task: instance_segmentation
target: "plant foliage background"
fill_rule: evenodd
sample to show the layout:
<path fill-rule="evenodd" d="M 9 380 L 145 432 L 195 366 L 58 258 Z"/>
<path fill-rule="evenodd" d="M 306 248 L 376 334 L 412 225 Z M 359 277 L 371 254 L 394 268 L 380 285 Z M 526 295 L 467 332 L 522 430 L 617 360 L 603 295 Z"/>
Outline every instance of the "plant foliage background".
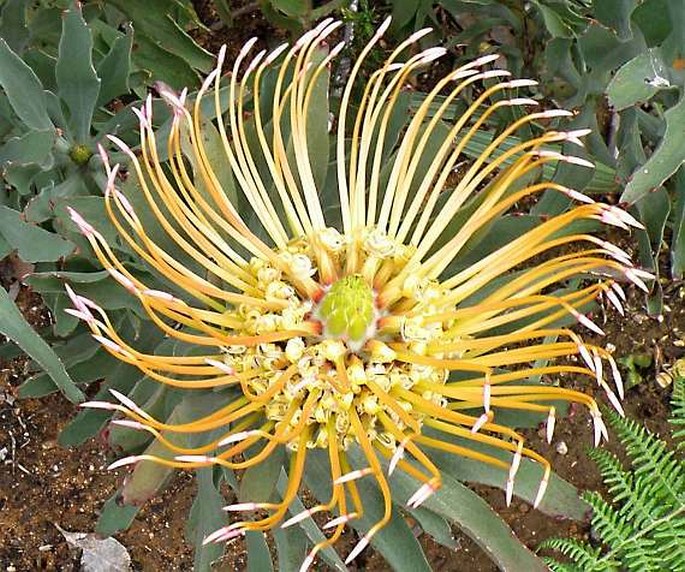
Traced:
<path fill-rule="evenodd" d="M 142 340 L 141 351 L 189 351 L 161 338 L 132 299 L 102 271 L 65 211 L 71 205 L 104 231 L 124 258 L 131 253 L 118 241 L 104 211 L 102 192 L 104 177 L 97 147 L 110 132 L 135 146 L 137 121 L 130 109 L 161 81 L 174 89 L 197 88 L 201 77 L 212 67 L 213 56 L 192 38 L 212 36 L 186 0 L 118 0 L 92 2 L 5 0 L 0 5 L 0 258 L 13 257 L 18 279 L 42 295 L 55 323 L 36 333 L 14 305 L 12 293 L 0 288 L 0 332 L 8 339 L 0 348 L 0 357 L 10 358 L 22 350 L 33 359 L 32 375 L 18 390 L 22 397 L 39 397 L 58 390 L 75 403 L 83 400 L 86 389 L 106 373 L 95 398 L 105 398 L 113 387 L 160 416 L 180 420 L 195 417 L 212 406 L 204 395 L 187 401 L 107 354 L 64 309 L 70 306 L 63 288 L 65 279 L 110 312 L 121 334 Z M 597 168 L 561 164 L 551 175 L 558 182 L 629 206 L 647 228 L 637 236 L 641 264 L 667 281 L 682 279 L 685 268 L 685 94 L 685 3 L 680 0 L 545 0 L 518 1 L 468 0 L 311 3 L 306 0 L 265 0 L 258 4 L 265 17 L 285 34 L 296 33 L 328 14 L 344 18 L 351 33 L 350 58 L 386 14 L 394 16 L 389 42 L 428 25 L 435 29 L 425 45 L 440 43 L 451 50 L 447 65 L 453 66 L 484 53 L 501 53 L 513 75 L 540 79 L 535 96 L 544 103 L 577 111 L 565 129 L 592 128 L 585 153 Z M 476 472 L 468 462 L 452 463 L 444 494 L 411 515 L 443 544 L 451 544 L 450 523 L 460 523 L 475 538 L 493 546 L 500 567 L 536 556 L 521 553 L 498 517 L 460 479 L 496 484 L 501 476 L 487 471 Z M 198 494 L 188 522 L 188 537 L 199 546 L 204 535 L 222 524 L 220 488 L 224 482 L 241 498 L 260 499 L 280 494 L 283 487 L 282 460 L 277 457 L 239 482 L 230 472 L 205 469 L 198 472 Z M 392 563 L 427 570 L 428 564 L 405 521 L 396 519 L 375 546 Z M 321 539 L 322 531 L 311 521 L 274 534 L 282 570 L 300 564 L 307 544 Z M 125 501 L 142 501 L 161 487 L 168 476 L 167 470 L 141 464 L 121 491 Z M 78 413 L 59 437 L 62 445 L 78 445 L 97 433 L 108 422 L 108 412 L 88 410 Z M 510 236 L 534 224 L 543 215 L 561 212 L 569 205 L 558 193 L 546 195 L 524 216 L 506 218 L 498 230 Z M 98 532 L 109 535 L 129 525 L 139 507 L 116 502 L 117 494 L 104 505 Z M 572 489 L 559 480 L 544 508 L 551 513 L 579 517 L 585 508 Z M 110 446 L 133 451 L 155 449 L 146 436 L 120 427 L 110 433 Z M 240 12 L 257 7 L 218 0 L 210 5 L 221 21 L 215 28 L 228 35 Z M 272 566 L 264 535 L 253 533 L 247 539 L 251 564 Z M 530 499 L 537 484 L 532 470 L 523 466 L 519 494 Z M 221 547 L 197 548 L 196 564 L 201 570 L 220 554 Z M 664 310 L 659 279 L 645 303 L 654 315 Z M 154 113 L 162 129 L 170 111 L 156 99 Z M 333 568 L 343 566 L 338 554 L 330 548 L 322 555 Z M 482 135 L 483 145 L 498 127 L 497 117 Z M 317 494 L 317 469 L 311 467 L 309 487 Z M 398 477 L 393 485 L 407 493 L 412 485 Z M 378 500 L 367 490 L 370 514 Z M 145 276 L 146 283 L 163 282 L 163 276 Z"/>

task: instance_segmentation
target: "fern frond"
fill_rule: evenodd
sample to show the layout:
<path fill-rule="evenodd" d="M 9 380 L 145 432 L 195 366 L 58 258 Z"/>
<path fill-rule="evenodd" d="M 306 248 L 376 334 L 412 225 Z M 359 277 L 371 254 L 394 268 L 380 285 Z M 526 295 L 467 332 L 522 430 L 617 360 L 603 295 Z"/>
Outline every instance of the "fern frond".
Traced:
<path fill-rule="evenodd" d="M 542 542 L 539 546 L 539 549 L 548 549 L 557 551 L 564 555 L 573 561 L 573 564 L 564 564 L 550 558 L 545 557 L 545 562 L 549 565 L 552 570 L 567 571 L 577 572 L 581 570 L 589 572 L 604 572 L 615 571 L 620 563 L 602 558 L 600 548 L 591 547 L 587 543 L 573 539 L 563 539 L 553 538 Z"/>
<path fill-rule="evenodd" d="M 677 449 L 685 448 L 685 377 L 675 375 L 674 380 L 671 399 L 672 415 L 670 422 L 674 427 L 673 432 L 673 437 L 677 444 Z"/>
<path fill-rule="evenodd" d="M 543 557 L 543 561 L 547 564 L 548 568 L 553 572 L 579 572 L 579 568 L 572 564 L 561 563 L 556 561 L 551 558 L 547 557 Z"/>
<path fill-rule="evenodd" d="M 629 498 L 634 487 L 634 475 L 626 472 L 617 457 L 604 449 L 590 449 L 587 454 L 597 465 L 604 482 L 612 496 L 614 503 L 618 503 L 623 502 Z"/>
<path fill-rule="evenodd" d="M 668 519 L 654 528 L 653 535 L 656 541 L 655 546 L 657 556 L 666 564 L 665 568 L 675 572 L 685 572 L 685 505 L 684 505 L 670 515 Z"/>
<path fill-rule="evenodd" d="M 669 511 L 673 505 L 672 499 L 668 498 L 667 491 L 663 490 L 660 482 L 651 480 L 644 475 L 636 475 L 632 472 L 625 471 L 617 457 L 601 448 L 589 451 L 589 456 L 597 463 L 604 482 L 608 486 L 612 499 L 613 506 L 618 507 L 616 514 L 617 518 L 628 524 L 631 530 L 625 532 L 630 535 L 632 530 L 637 530 L 649 526 L 653 521 Z M 589 494 L 587 499 L 593 507 L 596 500 L 594 495 Z M 604 501 L 598 497 L 601 502 L 597 508 L 602 510 Z M 595 525 L 600 527 L 605 524 L 601 521 Z M 611 530 L 612 524 L 608 521 L 607 525 Z M 611 541 L 610 537 L 606 539 L 607 543 Z"/>
<path fill-rule="evenodd" d="M 597 449 L 590 452 L 590 456 L 596 463 L 611 496 L 610 503 L 595 492 L 584 493 L 583 497 L 593 509 L 591 525 L 596 536 L 601 539 L 604 549 L 577 540 L 567 539 L 551 539 L 542 543 L 539 547 L 556 550 L 571 560 L 571 564 L 561 563 L 545 558 L 552 570 L 581 572 L 590 571 L 626 570 L 638 572 L 662 571 L 685 572 L 685 465 L 665 443 L 636 422 L 608 412 L 607 417 L 617 433 L 631 460 L 631 467 L 627 470 L 616 456 L 605 450 Z M 685 425 L 685 380 L 681 379 L 674 385 L 673 408 L 674 425 Z M 675 433 L 685 437 L 685 428 Z"/>
<path fill-rule="evenodd" d="M 643 426 L 634 420 L 621 417 L 612 411 L 607 411 L 607 415 L 632 461 L 632 471 L 636 476 L 645 475 L 648 481 L 653 485 L 653 491 L 659 495 L 663 501 L 674 503 L 681 503 L 685 494 L 685 464 L 681 461 L 677 460 L 673 451 L 668 450 L 666 443 L 651 433 Z"/>

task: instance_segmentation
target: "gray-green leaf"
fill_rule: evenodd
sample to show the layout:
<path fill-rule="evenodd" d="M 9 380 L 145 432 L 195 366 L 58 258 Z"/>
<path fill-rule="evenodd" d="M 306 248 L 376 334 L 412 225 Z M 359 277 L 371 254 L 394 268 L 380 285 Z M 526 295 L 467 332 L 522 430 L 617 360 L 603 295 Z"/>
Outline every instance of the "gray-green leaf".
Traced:
<path fill-rule="evenodd" d="M 456 524 L 484 549 L 502 570 L 524 570 L 531 572 L 548 570 L 542 561 L 538 558 L 519 541 L 508 526 L 482 498 L 448 474 L 442 473 L 442 488 L 424 503 L 425 507 L 443 516 Z M 391 480 L 395 492 L 402 498 L 409 498 L 420 485 L 405 473 L 398 471 Z"/>
<path fill-rule="evenodd" d="M 273 572 L 273 565 L 270 553 L 264 534 L 259 531 L 249 531 L 245 534 L 248 558 L 247 567 L 247 572 Z"/>
<path fill-rule="evenodd" d="M 0 37 L 0 85 L 5 92 L 12 108 L 22 122 L 31 129 L 44 130 L 54 127 L 48 116 L 46 100 L 42 84 L 32 70 L 8 45 L 4 39 Z"/>
<path fill-rule="evenodd" d="M 93 66 L 92 57 L 93 42 L 91 32 L 82 16 L 79 3 L 75 3 L 63 16 L 63 23 L 62 34 L 59 45 L 59 53 L 55 71 L 59 96 L 64 102 L 69 112 L 68 124 L 77 143 L 85 144 L 89 138 L 92 118 L 100 88 L 100 81 Z"/>
<path fill-rule="evenodd" d="M 203 546 L 204 538 L 225 524 L 225 516 L 221 509 L 224 502 L 223 498 L 214 483 L 214 467 L 205 467 L 196 470 L 198 486 L 198 491 L 193 504 L 187 525 L 187 535 L 195 547 L 194 569 L 199 572 L 210 570 L 212 562 L 220 558 L 224 550 L 224 545 L 220 543 L 211 543 Z"/>
<path fill-rule="evenodd" d="M 685 133 L 685 97 L 681 97 L 680 101 L 674 106 L 665 112 L 666 128 L 663 138 L 656 149 L 647 162 L 633 173 L 621 197 L 621 201 L 632 205 L 645 196 L 651 191 L 661 186 L 685 161 L 685 147 L 683 143 L 683 133 Z"/>
<path fill-rule="evenodd" d="M 15 342 L 35 361 L 49 373 L 55 383 L 69 400 L 76 403 L 83 401 L 85 397 L 79 388 L 74 383 L 68 374 L 62 362 L 50 347 L 33 329 L 25 320 L 4 288 L 0 288 L 0 332 Z"/>
<path fill-rule="evenodd" d="M 101 81 L 99 93 L 97 101 L 97 105 L 104 105 L 116 97 L 129 92 L 129 76 L 131 69 L 131 53 L 133 41 L 133 29 L 128 25 L 125 30 L 125 35 L 119 36 L 115 39 L 108 53 L 100 62 L 97 69 L 97 74 Z"/>
<path fill-rule="evenodd" d="M 619 111 L 632 106 L 639 102 L 645 102 L 662 89 L 672 87 L 670 82 L 668 69 L 662 59 L 658 48 L 652 48 L 634 58 L 622 66 L 610 82 L 607 88 L 607 93 L 611 105 Z"/>
<path fill-rule="evenodd" d="M 0 206 L 0 236 L 5 239 L 12 248 L 17 250 L 21 259 L 27 262 L 55 261 L 71 253 L 75 246 L 69 241 L 53 233 L 47 231 L 37 226 L 24 222 L 19 212 L 4 206 Z"/>
<path fill-rule="evenodd" d="M 56 139 L 56 133 L 54 129 L 50 129 L 29 131 L 20 136 L 9 139 L 4 145 L 0 146 L 0 166 L 4 167 L 6 164 L 25 165 L 36 165 L 42 169 L 46 169 L 52 166 L 54 159 L 52 154 L 52 150 Z"/>

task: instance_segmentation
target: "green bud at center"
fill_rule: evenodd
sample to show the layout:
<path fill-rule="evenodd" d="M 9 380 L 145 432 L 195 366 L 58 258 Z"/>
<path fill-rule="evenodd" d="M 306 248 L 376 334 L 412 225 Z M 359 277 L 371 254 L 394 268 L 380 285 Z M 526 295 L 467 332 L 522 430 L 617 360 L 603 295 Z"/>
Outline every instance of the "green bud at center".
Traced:
<path fill-rule="evenodd" d="M 351 275 L 340 279 L 331 286 L 321 302 L 318 311 L 318 317 L 323 322 L 325 335 L 346 340 L 351 349 L 356 350 L 366 341 L 375 320 L 374 296 L 371 288 L 360 275 Z"/>
<path fill-rule="evenodd" d="M 69 156 L 73 162 L 80 166 L 87 164 L 93 154 L 93 152 L 86 145 L 80 144 L 76 144 L 70 148 L 69 152 Z"/>

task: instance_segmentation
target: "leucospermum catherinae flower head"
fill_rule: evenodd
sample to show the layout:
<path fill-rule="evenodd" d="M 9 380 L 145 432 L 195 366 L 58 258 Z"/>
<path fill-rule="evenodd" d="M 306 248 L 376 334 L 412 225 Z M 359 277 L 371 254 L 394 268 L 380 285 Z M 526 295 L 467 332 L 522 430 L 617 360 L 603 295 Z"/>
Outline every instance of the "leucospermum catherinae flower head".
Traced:
<path fill-rule="evenodd" d="M 516 472 L 523 457 L 540 466 L 539 504 L 549 479 L 550 465 L 514 429 L 498 423 L 498 412 L 511 409 L 538 412 L 547 419 L 547 438 L 552 439 L 558 400 L 586 405 L 599 441 L 606 431 L 593 397 L 555 384 L 562 373 L 584 375 L 599 384 L 616 408 L 624 390 L 612 355 L 558 323 L 569 318 L 598 334 L 602 330 L 581 311 L 600 296 L 622 311 L 622 280 L 644 288 L 645 273 L 632 266 L 626 253 L 601 238 L 568 230 L 575 222 L 594 219 L 625 229 L 639 224 L 627 213 L 551 181 L 535 179 L 543 166 L 560 162 L 584 165 L 586 161 L 557 151 L 567 142 L 580 145 L 584 131 L 547 131 L 511 145 L 512 136 L 534 123 L 571 114 L 557 109 L 524 114 L 490 139 L 478 157 L 465 161 L 465 149 L 498 109 L 535 106 L 535 101 L 516 94 L 535 82 L 509 79 L 507 71 L 488 68 L 497 56 L 484 56 L 446 75 L 416 107 L 399 136 L 389 137 L 391 118 L 411 74 L 444 54 L 442 47 L 416 52 L 421 31 L 402 43 L 366 81 L 358 109 L 350 105 L 362 62 L 388 26 L 382 26 L 354 63 L 333 122 L 335 196 L 325 198 L 313 165 L 323 142 L 312 140 L 309 123 L 329 67 L 342 48 L 321 49 L 339 23 L 327 20 L 289 46 L 253 55 L 249 41 L 223 81 L 225 49 L 192 103 L 186 92 L 161 94 L 174 111 L 170 129 L 164 136 L 154 131 L 151 98 L 139 110 L 141 142 L 136 153 L 114 135 L 109 140 L 130 158 L 130 169 L 160 229 L 203 271 L 199 272 L 168 254 L 119 188 L 119 164 L 112 167 L 101 149 L 107 173 L 106 205 L 112 222 L 132 251 L 170 284 L 168 291 L 148 287 L 115 253 L 103 236 L 76 211 L 70 213 L 110 275 L 131 293 L 165 335 L 202 349 L 186 355 L 150 355 L 120 336 L 102 308 L 69 289 L 75 309 L 107 351 L 161 383 L 186 392 L 209 390 L 233 396 L 209 415 L 179 425 L 159 420 L 124 395 L 113 392 L 119 403 L 91 402 L 85 405 L 118 410 L 129 419 L 114 422 L 148 431 L 174 453 L 165 459 L 142 455 L 120 459 L 113 467 L 151 459 L 180 470 L 217 464 L 233 469 L 251 468 L 284 446 L 291 458 L 281 502 L 243 503 L 226 507 L 232 512 L 260 510 L 211 534 L 206 541 L 226 541 L 249 531 L 288 526 L 318 512 L 329 514 L 328 537 L 311 550 L 304 567 L 364 511 L 358 490 L 358 479 L 374 480 L 384 500 L 384 513 L 349 554 L 352 561 L 391 517 L 390 473 L 403 470 L 418 481 L 416 493 L 403 501 L 416 508 L 441 487 L 441 473 L 430 457 L 438 449 L 505 469 L 507 501 L 511 499 Z M 458 263 L 467 246 L 520 201 L 547 191 L 565 194 L 576 203 L 569 211 L 549 218 L 466 266 Z M 308 451 L 323 449 L 330 461 L 331 498 L 289 518 L 288 510 L 302 484 Z M 219 160 L 206 149 L 207 103 L 213 107 L 223 155 Z M 198 447 L 181 447 L 168 435 L 215 431 L 221 434 Z M 473 98 L 461 114 L 447 119 L 449 106 L 468 91 Z M 236 195 L 223 189 L 218 172 L 231 170 Z M 273 95 L 262 94 L 263 77 L 272 72 Z M 578 289 L 564 288 L 578 276 L 585 280 Z M 509 461 L 483 451 L 508 451 Z M 447 125 L 439 145 L 427 144 Z"/>

